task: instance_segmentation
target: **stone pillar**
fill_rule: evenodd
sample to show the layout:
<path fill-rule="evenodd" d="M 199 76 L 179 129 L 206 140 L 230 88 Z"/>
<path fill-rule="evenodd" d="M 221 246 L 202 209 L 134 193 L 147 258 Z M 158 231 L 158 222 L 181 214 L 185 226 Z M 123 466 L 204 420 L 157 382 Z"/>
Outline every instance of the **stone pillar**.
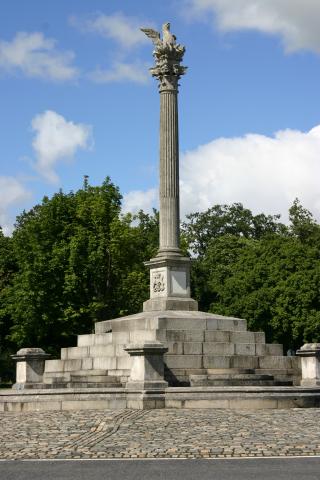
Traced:
<path fill-rule="evenodd" d="M 301 358 L 302 377 L 301 385 L 311 387 L 316 386 L 320 386 L 320 343 L 311 343 L 305 344 L 295 354 Z"/>
<path fill-rule="evenodd" d="M 155 48 L 153 54 L 155 61 L 155 66 L 149 70 L 159 83 L 160 101 L 160 186 L 159 190 L 160 210 L 160 229 L 159 248 L 157 256 L 146 263 L 150 270 L 150 299 L 143 306 L 144 311 L 175 310 L 198 310 L 197 302 L 190 298 L 190 259 L 182 255 L 180 248 L 179 180 L 179 149 L 178 114 L 178 82 L 180 77 L 185 74 L 186 68 L 181 64 L 185 50 L 184 46 L 176 43 L 175 36 L 170 33 L 170 23 L 163 25 L 163 40 L 160 39 L 160 34 L 150 29 L 141 29 L 154 40 Z"/>
<path fill-rule="evenodd" d="M 40 348 L 24 348 L 19 350 L 16 354 L 11 356 L 16 362 L 16 382 L 12 387 L 19 390 L 29 388 L 35 388 L 40 387 L 43 381 L 43 376 L 45 364 L 45 360 L 49 358 L 52 355 L 47 354 Z"/>
<path fill-rule="evenodd" d="M 160 232 L 159 247 L 159 251 L 158 255 L 167 255 L 168 253 L 172 255 L 181 254 L 180 249 L 180 235 L 179 194 L 179 152 L 178 129 L 178 104 L 177 97 L 178 91 L 177 87 L 178 77 L 173 76 L 172 82 L 160 82 L 160 186 L 159 190 L 160 210 L 160 221 L 159 226 Z"/>
<path fill-rule="evenodd" d="M 123 350 L 127 351 L 132 358 L 133 362 L 132 363 L 131 372 L 129 380 L 126 386 L 129 390 L 162 390 L 168 386 L 168 384 L 164 379 L 164 368 L 163 355 L 169 350 L 163 344 L 156 342 L 144 342 L 146 343 L 129 345 Z"/>

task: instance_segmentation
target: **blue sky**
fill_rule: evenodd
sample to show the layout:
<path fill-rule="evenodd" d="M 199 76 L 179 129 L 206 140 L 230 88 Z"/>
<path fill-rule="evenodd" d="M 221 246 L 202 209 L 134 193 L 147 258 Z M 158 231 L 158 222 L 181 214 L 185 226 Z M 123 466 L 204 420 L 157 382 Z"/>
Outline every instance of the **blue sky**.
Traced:
<path fill-rule="evenodd" d="M 281 213 L 285 221 L 288 208 L 296 196 L 320 220 L 320 117 L 319 93 L 320 67 L 320 0 L 207 0 L 135 0 L 58 0 L 54 2 L 7 0 L 0 3 L 0 224 L 6 234 L 11 233 L 15 215 L 41 201 L 44 195 L 51 195 L 61 187 L 65 192 L 79 188 L 85 175 L 89 175 L 91 184 L 100 184 L 107 175 L 119 186 L 124 198 L 124 211 L 148 210 L 157 205 L 158 131 L 159 99 L 156 83 L 147 72 L 152 64 L 152 45 L 139 30 L 139 26 L 150 26 L 159 30 L 165 21 L 170 21 L 172 30 L 187 49 L 184 64 L 190 68 L 181 81 L 180 95 L 181 205 L 182 214 L 207 208 L 214 204 L 240 201 L 256 212 Z"/>

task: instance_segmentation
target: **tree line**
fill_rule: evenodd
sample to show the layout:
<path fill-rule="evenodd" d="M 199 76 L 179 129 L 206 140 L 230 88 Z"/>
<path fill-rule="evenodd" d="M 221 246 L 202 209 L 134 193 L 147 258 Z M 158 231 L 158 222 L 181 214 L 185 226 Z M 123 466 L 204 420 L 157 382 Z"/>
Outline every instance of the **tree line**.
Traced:
<path fill-rule="evenodd" d="M 108 176 L 101 186 L 91 186 L 85 176 L 83 188 L 71 193 L 59 192 L 17 217 L 12 237 L 5 237 L 0 228 L 0 378 L 10 378 L 13 374 L 13 366 L 9 356 L 20 348 L 28 346 L 44 348 L 49 353 L 58 354 L 60 347 L 74 345 L 78 334 L 92 332 L 96 321 L 137 313 L 149 295 L 149 273 L 143 262 L 157 253 L 159 230 L 158 212 L 121 215 L 121 193 Z M 297 348 L 307 341 L 320 341 L 320 226 L 309 212 L 296 199 L 289 211 L 289 225 L 281 224 L 280 216 L 256 215 L 239 203 L 231 205 L 216 205 L 204 212 L 189 214 L 181 227 L 181 243 L 184 253 L 191 256 L 192 262 L 191 276 L 193 297 L 198 300 L 200 310 L 246 318 L 250 330 L 265 331 L 269 342 L 283 343 L 286 348 Z"/>

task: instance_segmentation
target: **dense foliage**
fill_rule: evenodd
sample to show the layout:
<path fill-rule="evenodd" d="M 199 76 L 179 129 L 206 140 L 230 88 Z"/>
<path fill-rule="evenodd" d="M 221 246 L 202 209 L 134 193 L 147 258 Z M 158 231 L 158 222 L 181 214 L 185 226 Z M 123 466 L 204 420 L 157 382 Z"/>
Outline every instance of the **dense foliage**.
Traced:
<path fill-rule="evenodd" d="M 82 189 L 66 194 L 61 191 L 19 216 L 12 237 L 5 237 L 0 230 L 0 376 L 9 378 L 12 365 L 8 355 L 25 346 L 39 346 L 52 353 L 57 353 L 61 346 L 72 345 L 77 334 L 91 332 L 95 321 L 138 312 L 148 295 L 148 272 L 142 263 L 156 254 L 158 242 L 158 213 L 121 216 L 121 194 L 108 177 L 100 187 L 89 186 L 86 178 Z M 240 204 L 215 206 L 203 213 L 191 213 L 182 227 L 182 244 L 185 251 L 189 250 L 193 262 L 192 275 L 193 296 L 197 299 L 202 310 L 246 318 L 250 329 L 266 331 L 268 340 L 284 343 L 285 347 L 296 348 L 306 341 L 320 341 L 320 227 L 309 213 L 296 200 L 290 210 L 290 223 L 287 227 L 279 221 L 279 216 L 255 215 Z"/>
<path fill-rule="evenodd" d="M 273 217 L 262 215 L 255 216 L 239 204 L 228 206 L 216 206 L 204 213 L 191 214 L 183 229 L 195 256 L 192 272 L 192 283 L 195 297 L 198 299 L 201 309 L 221 314 L 237 316 L 248 319 L 248 327 L 252 330 L 261 330 L 266 332 L 268 340 L 283 343 L 286 348 L 298 348 L 305 341 L 319 341 L 320 337 L 320 227 L 306 210 L 296 200 L 290 210 L 290 225 L 286 226 L 280 223 L 277 216 Z"/>

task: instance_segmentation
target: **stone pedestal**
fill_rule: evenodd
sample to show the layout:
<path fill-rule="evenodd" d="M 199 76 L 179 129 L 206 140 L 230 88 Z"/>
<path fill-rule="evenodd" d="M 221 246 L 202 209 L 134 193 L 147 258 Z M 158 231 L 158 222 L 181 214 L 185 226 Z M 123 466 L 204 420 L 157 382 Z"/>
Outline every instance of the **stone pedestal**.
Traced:
<path fill-rule="evenodd" d="M 182 256 L 165 256 L 162 258 L 159 256 L 145 263 L 150 269 L 150 299 L 143 303 L 143 311 L 159 311 L 174 310 L 195 311 L 199 308 L 197 302 L 190 297 L 190 259 Z"/>
<path fill-rule="evenodd" d="M 40 348 L 23 348 L 18 351 L 15 355 L 12 355 L 12 359 L 16 361 L 16 382 L 12 387 L 19 390 L 29 388 L 34 388 L 42 384 L 43 380 L 43 376 L 45 364 L 45 360 L 49 358 L 52 355 L 47 354 Z"/>
<path fill-rule="evenodd" d="M 163 344 L 156 342 L 151 343 L 146 341 L 145 343 L 132 345 L 127 346 L 125 349 L 133 359 L 130 377 L 128 382 L 125 387 L 130 390 L 162 390 L 168 386 L 168 384 L 164 379 L 164 368 L 163 355 L 169 350 Z"/>
<path fill-rule="evenodd" d="M 301 385 L 307 387 L 320 386 L 320 343 L 308 343 L 310 344 L 305 344 L 295 353 L 301 357 L 301 361 L 302 375 Z"/>

